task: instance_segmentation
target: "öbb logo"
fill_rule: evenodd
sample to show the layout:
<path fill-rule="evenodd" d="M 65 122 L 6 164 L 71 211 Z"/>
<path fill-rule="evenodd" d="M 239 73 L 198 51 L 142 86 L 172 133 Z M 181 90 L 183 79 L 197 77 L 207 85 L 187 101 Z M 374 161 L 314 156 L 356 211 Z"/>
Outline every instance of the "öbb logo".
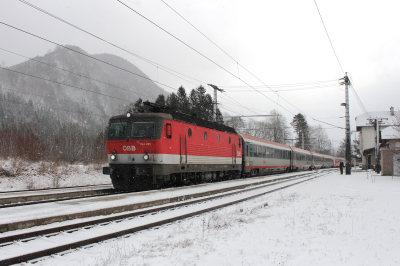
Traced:
<path fill-rule="evenodd" d="M 123 146 L 122 149 L 123 147 L 123 151 L 135 151 L 136 149 L 136 147 L 134 146 Z"/>

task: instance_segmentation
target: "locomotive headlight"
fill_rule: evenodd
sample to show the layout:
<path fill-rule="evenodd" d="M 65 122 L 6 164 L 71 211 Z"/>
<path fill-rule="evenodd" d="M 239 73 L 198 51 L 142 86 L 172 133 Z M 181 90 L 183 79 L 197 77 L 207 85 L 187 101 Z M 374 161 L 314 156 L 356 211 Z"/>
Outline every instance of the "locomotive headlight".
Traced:
<path fill-rule="evenodd" d="M 115 161 L 117 157 L 116 154 L 113 154 L 110 156 L 111 160 Z"/>
<path fill-rule="evenodd" d="M 126 113 L 127 118 L 130 118 L 132 114 L 129 112 Z"/>
<path fill-rule="evenodd" d="M 144 160 L 147 161 L 149 160 L 149 155 L 147 154 L 146 153 L 143 157 Z"/>

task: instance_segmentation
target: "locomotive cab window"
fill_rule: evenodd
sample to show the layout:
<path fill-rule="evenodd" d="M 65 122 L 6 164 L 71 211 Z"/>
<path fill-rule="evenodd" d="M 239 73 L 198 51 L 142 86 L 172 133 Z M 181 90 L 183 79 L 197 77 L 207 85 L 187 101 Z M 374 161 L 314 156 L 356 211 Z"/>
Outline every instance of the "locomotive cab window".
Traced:
<path fill-rule="evenodd" d="M 153 122 L 134 122 L 132 125 L 132 127 L 131 136 L 135 138 L 153 138 L 155 134 L 155 123 Z"/>
<path fill-rule="evenodd" d="M 116 123 L 112 123 L 110 124 L 108 137 L 111 138 L 121 138 L 125 137 L 126 133 L 127 126 L 127 122 L 120 122 Z"/>

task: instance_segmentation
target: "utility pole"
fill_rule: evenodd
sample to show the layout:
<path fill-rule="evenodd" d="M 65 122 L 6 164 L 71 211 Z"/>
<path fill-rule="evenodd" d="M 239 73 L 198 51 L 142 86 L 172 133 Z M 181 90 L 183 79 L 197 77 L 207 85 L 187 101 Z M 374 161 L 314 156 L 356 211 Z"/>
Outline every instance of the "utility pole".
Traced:
<path fill-rule="evenodd" d="M 216 122 L 216 118 L 217 104 L 217 91 L 223 92 L 225 91 L 221 89 L 214 85 L 210 84 L 207 85 L 211 86 L 214 90 L 214 99 L 213 106 L 214 104 L 213 109 L 213 121 Z"/>
<path fill-rule="evenodd" d="M 346 169 L 346 175 L 351 175 L 351 139 L 350 126 L 349 105 L 348 84 L 349 86 L 350 82 L 346 72 L 344 78 L 341 79 L 345 80 L 339 84 L 344 85 L 345 85 L 345 101 L 347 102 L 340 104 L 345 107 L 346 129 L 345 130 L 346 134 L 345 136 L 346 144 L 346 151 L 345 155 L 346 163 L 345 165 Z"/>
<path fill-rule="evenodd" d="M 375 171 L 378 173 L 380 173 L 381 166 L 380 165 L 379 150 L 380 152 L 379 140 L 380 142 L 380 126 L 383 122 L 383 120 L 388 120 L 388 118 L 377 118 L 373 119 L 369 119 L 371 125 L 372 124 L 373 124 L 375 128 Z"/>

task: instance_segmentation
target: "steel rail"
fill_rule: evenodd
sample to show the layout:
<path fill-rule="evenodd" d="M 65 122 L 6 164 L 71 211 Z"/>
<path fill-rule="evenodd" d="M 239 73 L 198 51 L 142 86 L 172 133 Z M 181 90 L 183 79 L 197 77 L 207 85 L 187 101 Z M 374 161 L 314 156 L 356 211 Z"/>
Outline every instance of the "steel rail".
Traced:
<path fill-rule="evenodd" d="M 110 184 L 99 184 L 97 185 L 77 186 L 62 187 L 56 188 L 45 188 L 41 189 L 25 190 L 18 190 L 4 191 L 0 191 L 0 195 L 6 193 L 13 193 L 30 192 L 42 191 L 57 190 L 67 189 L 82 188 L 96 187 L 107 186 L 112 187 L 112 185 Z"/>
<path fill-rule="evenodd" d="M 91 190 L 79 191 L 60 193 L 53 194 L 37 195 L 28 196 L 16 197 L 22 199 L 26 198 L 25 202 L 12 203 L 0 204 L 0 208 L 7 208 L 24 206 L 31 205 L 47 203 L 63 201 L 81 199 L 85 198 L 98 197 L 113 195 L 128 193 L 130 192 L 117 191 L 110 188 L 111 189 Z M 9 198 L 0 198 L 0 202 L 3 201 L 10 201 L 16 199 L 11 197 Z M 35 197 L 40 198 L 53 198 L 51 199 L 33 200 L 29 200 L 30 197 L 35 198 Z M 76 193 L 76 196 L 72 195 Z"/>

